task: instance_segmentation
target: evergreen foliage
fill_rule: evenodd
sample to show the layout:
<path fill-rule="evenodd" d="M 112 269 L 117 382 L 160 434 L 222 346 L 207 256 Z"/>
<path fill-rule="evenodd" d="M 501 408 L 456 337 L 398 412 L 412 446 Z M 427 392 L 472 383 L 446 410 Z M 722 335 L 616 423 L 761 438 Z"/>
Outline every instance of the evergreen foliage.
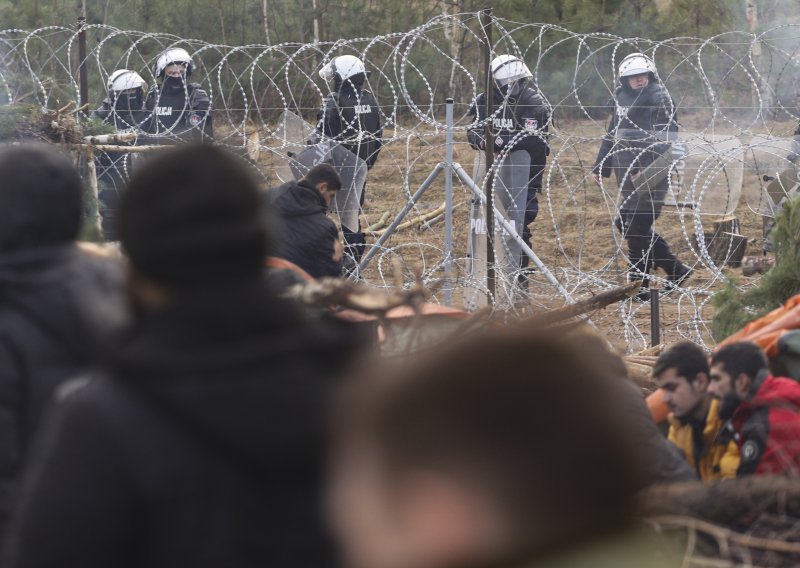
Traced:
<path fill-rule="evenodd" d="M 715 313 L 712 325 L 712 333 L 716 340 L 721 340 L 741 329 L 747 322 L 760 317 L 783 304 L 791 297 L 800 293 L 800 199 L 794 199 L 787 202 L 777 217 L 772 234 L 776 260 L 774 267 L 765 274 L 757 285 L 749 288 L 742 294 L 733 281 L 714 296 L 713 302 Z"/>

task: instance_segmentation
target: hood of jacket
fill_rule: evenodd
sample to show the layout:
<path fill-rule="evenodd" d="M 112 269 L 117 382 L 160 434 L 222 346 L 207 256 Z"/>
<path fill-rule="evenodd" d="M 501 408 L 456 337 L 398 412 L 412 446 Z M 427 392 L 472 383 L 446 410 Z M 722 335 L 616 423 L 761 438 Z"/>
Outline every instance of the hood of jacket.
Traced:
<path fill-rule="evenodd" d="M 786 406 L 787 408 L 800 409 L 800 383 L 792 379 L 781 377 L 775 377 L 769 374 L 757 388 L 753 398 L 743 402 L 739 407 L 743 409 L 767 406 Z"/>
<path fill-rule="evenodd" d="M 328 207 L 322 195 L 314 188 L 302 181 L 290 181 L 270 191 L 269 201 L 280 213 L 284 217 L 299 217 L 326 213 Z"/>
<path fill-rule="evenodd" d="M 0 303 L 32 321 L 73 354 L 92 353 L 103 336 L 121 325 L 124 321 L 126 313 L 123 292 L 123 277 L 121 267 L 112 261 L 93 257 L 81 251 L 73 242 L 52 247 L 23 250 L 0 255 Z"/>
<path fill-rule="evenodd" d="M 318 448 L 321 454 L 324 412 L 332 378 L 349 359 L 356 347 L 348 334 L 307 321 L 293 304 L 278 298 L 264 281 L 232 283 L 185 294 L 163 310 L 142 317 L 130 327 L 110 354 L 106 364 L 112 376 L 134 389 L 201 442 L 230 454 L 229 459 L 264 477 L 293 475 L 290 467 L 276 464 L 275 455 L 286 459 L 284 463 L 303 469 L 314 456 L 309 455 L 309 447 Z"/>

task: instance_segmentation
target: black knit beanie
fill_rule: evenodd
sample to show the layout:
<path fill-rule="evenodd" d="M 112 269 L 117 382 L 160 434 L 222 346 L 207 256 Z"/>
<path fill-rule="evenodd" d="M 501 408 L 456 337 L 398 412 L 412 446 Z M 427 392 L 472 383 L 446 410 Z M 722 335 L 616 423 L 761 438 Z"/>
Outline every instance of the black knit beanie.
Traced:
<path fill-rule="evenodd" d="M 133 176 L 120 201 L 118 222 L 121 243 L 135 269 L 144 275 L 171 288 L 200 288 L 217 282 L 261 278 L 268 243 L 266 227 L 261 214 L 259 188 L 238 159 L 222 150 L 206 144 L 172 149 L 147 161 Z"/>
<path fill-rule="evenodd" d="M 75 239 L 79 231 L 82 212 L 82 182 L 74 166 L 67 157 L 51 147 L 35 145 L 3 148 L 0 152 L 0 253 L 45 247 L 65 243 Z"/>

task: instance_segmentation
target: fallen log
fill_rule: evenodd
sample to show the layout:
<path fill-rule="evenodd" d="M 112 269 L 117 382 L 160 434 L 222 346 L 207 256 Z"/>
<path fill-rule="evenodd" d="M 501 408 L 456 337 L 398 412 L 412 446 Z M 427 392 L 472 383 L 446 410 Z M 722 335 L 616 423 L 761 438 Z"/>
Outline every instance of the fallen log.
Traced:
<path fill-rule="evenodd" d="M 539 313 L 519 321 L 516 325 L 529 326 L 542 326 L 569 319 L 594 311 L 599 310 L 607 306 L 624 300 L 635 295 L 641 287 L 641 281 L 634 282 L 600 293 L 590 298 L 559 308 Z"/>
<path fill-rule="evenodd" d="M 100 145 L 123 145 L 127 143 L 131 143 L 136 141 L 137 137 L 136 133 L 132 132 L 126 133 L 110 134 L 89 136 L 84 137 L 84 142 L 93 146 Z"/>
<path fill-rule="evenodd" d="M 370 233 L 378 230 L 384 228 L 388 224 L 391 214 L 389 211 L 385 211 L 381 217 L 378 222 L 368 226 L 365 230 L 365 232 Z"/>
<path fill-rule="evenodd" d="M 321 278 L 310 282 L 294 285 L 286 291 L 285 296 L 313 308 L 324 308 L 332 306 L 339 306 L 368 314 L 381 315 L 392 309 L 402 306 L 410 306 L 416 309 L 426 300 L 429 292 L 419 285 L 406 290 L 396 290 L 376 289 L 365 284 L 337 278 Z"/>
<path fill-rule="evenodd" d="M 83 143 L 76 145 L 82 148 L 93 148 L 95 152 L 110 152 L 133 153 L 148 153 L 171 148 L 175 148 L 175 146 L 169 145 L 156 145 L 134 146 L 103 144 L 95 144 L 97 145 Z"/>

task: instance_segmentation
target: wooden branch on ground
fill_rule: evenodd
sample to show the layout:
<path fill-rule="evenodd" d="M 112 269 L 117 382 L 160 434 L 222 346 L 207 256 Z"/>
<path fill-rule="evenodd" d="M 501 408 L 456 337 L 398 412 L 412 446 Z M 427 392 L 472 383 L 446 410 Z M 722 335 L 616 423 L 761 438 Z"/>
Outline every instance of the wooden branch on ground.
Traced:
<path fill-rule="evenodd" d="M 438 208 L 425 214 L 423 214 L 402 223 L 395 228 L 395 232 L 412 227 L 418 226 L 443 214 L 446 210 L 446 206 L 443 202 Z M 380 237 L 385 233 L 387 229 L 374 230 L 370 231 L 369 228 L 365 232 L 370 235 Z M 452 206 L 454 211 L 465 203 L 462 201 Z"/>
<path fill-rule="evenodd" d="M 637 281 L 600 293 L 588 299 L 579 301 L 573 304 L 552 310 L 536 314 L 520 321 L 517 325 L 529 326 L 533 325 L 537 326 L 548 325 L 598 310 L 631 297 L 637 293 L 641 286 L 641 281 Z"/>
<path fill-rule="evenodd" d="M 689 482 L 654 486 L 644 491 L 639 497 L 639 509 L 644 516 L 651 517 L 673 515 L 701 518 L 710 522 L 731 526 L 747 526 L 756 517 L 762 514 L 772 514 L 800 519 L 800 478 L 781 476 L 752 476 L 708 485 L 698 482 Z"/>
<path fill-rule="evenodd" d="M 378 222 L 368 226 L 365 230 L 366 233 L 371 233 L 378 230 L 382 229 L 388 225 L 391 214 L 389 211 L 385 211 L 381 217 Z"/>

